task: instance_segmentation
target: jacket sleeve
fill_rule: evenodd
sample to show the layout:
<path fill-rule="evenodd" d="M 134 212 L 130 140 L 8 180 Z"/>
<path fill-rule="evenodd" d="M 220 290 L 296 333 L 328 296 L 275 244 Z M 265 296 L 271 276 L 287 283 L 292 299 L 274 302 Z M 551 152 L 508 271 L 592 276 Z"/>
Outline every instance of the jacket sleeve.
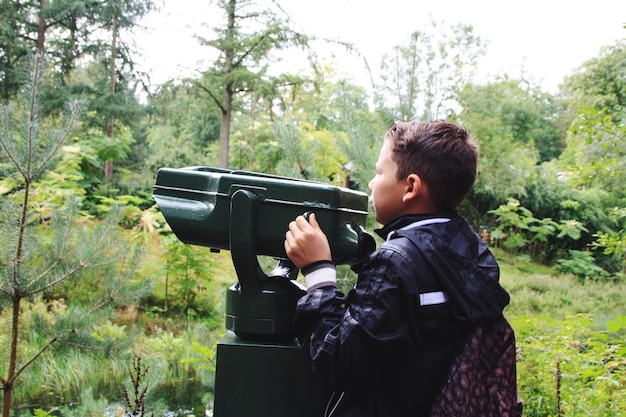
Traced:
<path fill-rule="evenodd" d="M 400 251 L 390 248 L 381 248 L 371 256 L 361 270 L 355 287 L 347 297 L 333 286 L 328 286 L 314 289 L 299 300 L 296 315 L 296 328 L 299 339 L 310 356 L 315 373 L 332 386 L 334 390 L 347 390 L 368 379 L 368 374 L 378 374 L 376 367 L 381 365 L 380 356 L 395 351 L 399 344 L 407 344 L 410 339 L 410 331 L 407 325 L 407 305 L 411 303 L 402 287 L 402 276 L 411 270 L 409 258 Z"/>

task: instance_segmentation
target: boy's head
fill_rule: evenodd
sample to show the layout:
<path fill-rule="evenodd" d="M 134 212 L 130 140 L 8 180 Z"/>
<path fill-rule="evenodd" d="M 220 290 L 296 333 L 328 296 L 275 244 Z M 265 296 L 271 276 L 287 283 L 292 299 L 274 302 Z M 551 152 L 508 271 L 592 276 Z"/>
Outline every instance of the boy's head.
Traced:
<path fill-rule="evenodd" d="M 387 131 L 379 163 L 387 155 L 396 166 L 395 179 L 403 186 L 407 178 L 425 185 L 427 192 L 422 194 L 420 198 L 428 198 L 431 209 L 440 212 L 449 212 L 455 210 L 471 189 L 475 181 L 478 156 L 478 146 L 465 130 L 451 123 L 441 120 L 418 122 L 397 122 Z M 372 198 L 375 204 L 375 190 L 372 188 Z M 377 175 L 371 184 L 377 180 L 379 168 L 377 162 Z M 383 224 L 393 219 L 385 218 Z M 408 214 L 399 212 L 393 214 Z"/>

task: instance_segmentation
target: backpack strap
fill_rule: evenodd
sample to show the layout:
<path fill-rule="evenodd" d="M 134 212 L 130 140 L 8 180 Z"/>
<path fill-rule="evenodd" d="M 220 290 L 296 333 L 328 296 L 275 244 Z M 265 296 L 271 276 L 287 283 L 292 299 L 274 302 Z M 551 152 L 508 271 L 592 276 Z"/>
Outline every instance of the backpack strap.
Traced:
<path fill-rule="evenodd" d="M 419 293 L 420 302 L 420 306 L 428 306 L 442 304 L 449 302 L 449 298 L 446 292 L 442 291 L 435 291 L 433 292 Z M 395 231 L 391 231 L 387 236 L 387 241 L 397 236 L 398 232 L 402 232 L 428 225 L 433 224 L 447 223 L 452 219 L 448 218 L 430 218 L 414 222 Z"/>

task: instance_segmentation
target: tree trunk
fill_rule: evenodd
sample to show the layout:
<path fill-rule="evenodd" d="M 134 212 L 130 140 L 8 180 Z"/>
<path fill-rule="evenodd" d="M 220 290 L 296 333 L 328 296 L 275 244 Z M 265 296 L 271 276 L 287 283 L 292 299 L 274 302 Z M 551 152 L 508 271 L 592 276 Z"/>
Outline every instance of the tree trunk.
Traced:
<path fill-rule="evenodd" d="M 219 167 L 224 168 L 229 168 L 229 148 L 230 125 L 231 121 L 232 113 L 230 108 L 222 110 L 220 129 L 220 146 L 219 163 Z M 230 99 L 232 102 L 232 97 Z"/>
<path fill-rule="evenodd" d="M 47 24 L 45 20 L 42 16 L 43 12 L 47 6 L 48 0 L 40 0 L 40 13 L 38 21 L 38 25 L 36 45 L 36 50 L 42 52 L 44 49 L 46 32 L 47 28 Z"/>
<path fill-rule="evenodd" d="M 3 392 L 2 417 L 9 417 L 12 403 L 12 394 L 13 384 L 17 367 L 17 355 L 19 331 L 19 321 L 21 297 L 16 294 L 13 299 L 13 309 L 11 335 L 11 339 L 7 377 L 3 381 Z M 15 292 L 19 291 L 16 287 Z"/>
<path fill-rule="evenodd" d="M 226 81 L 223 90 L 221 109 L 220 142 L 219 166 L 222 168 L 229 168 L 229 152 L 230 126 L 232 118 L 233 87 L 232 82 Z M 232 46 L 232 40 L 235 38 L 235 15 L 237 0 L 229 0 L 226 7 L 228 23 L 225 37 L 231 41 L 227 43 L 229 46 L 223 50 L 224 54 L 224 73 L 226 79 L 232 71 L 234 63 L 234 47 Z"/>
<path fill-rule="evenodd" d="M 118 32 L 118 23 L 117 18 L 113 18 L 112 31 L 111 56 L 110 61 L 111 69 L 110 87 L 111 97 L 113 100 L 116 90 L 116 60 L 117 48 L 116 44 Z M 112 114 L 107 121 L 106 132 L 107 137 L 112 138 L 114 134 L 114 127 L 115 119 Z M 108 160 L 105 162 L 104 173 L 105 178 L 110 178 L 113 173 L 113 160 Z"/>

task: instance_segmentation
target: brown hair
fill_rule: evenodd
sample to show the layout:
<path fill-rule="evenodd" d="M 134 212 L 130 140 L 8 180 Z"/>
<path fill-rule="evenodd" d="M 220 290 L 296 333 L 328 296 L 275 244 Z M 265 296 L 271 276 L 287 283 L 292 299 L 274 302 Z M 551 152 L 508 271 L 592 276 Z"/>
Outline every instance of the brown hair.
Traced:
<path fill-rule="evenodd" d="M 433 202 L 440 211 L 448 211 L 455 210 L 472 188 L 476 177 L 477 163 L 479 152 L 477 143 L 463 128 L 442 120 L 418 122 L 395 122 L 385 135 L 385 140 L 390 140 L 392 145 L 392 158 L 398 167 L 397 175 L 399 179 L 405 178 L 412 173 L 417 174 L 427 185 Z"/>

